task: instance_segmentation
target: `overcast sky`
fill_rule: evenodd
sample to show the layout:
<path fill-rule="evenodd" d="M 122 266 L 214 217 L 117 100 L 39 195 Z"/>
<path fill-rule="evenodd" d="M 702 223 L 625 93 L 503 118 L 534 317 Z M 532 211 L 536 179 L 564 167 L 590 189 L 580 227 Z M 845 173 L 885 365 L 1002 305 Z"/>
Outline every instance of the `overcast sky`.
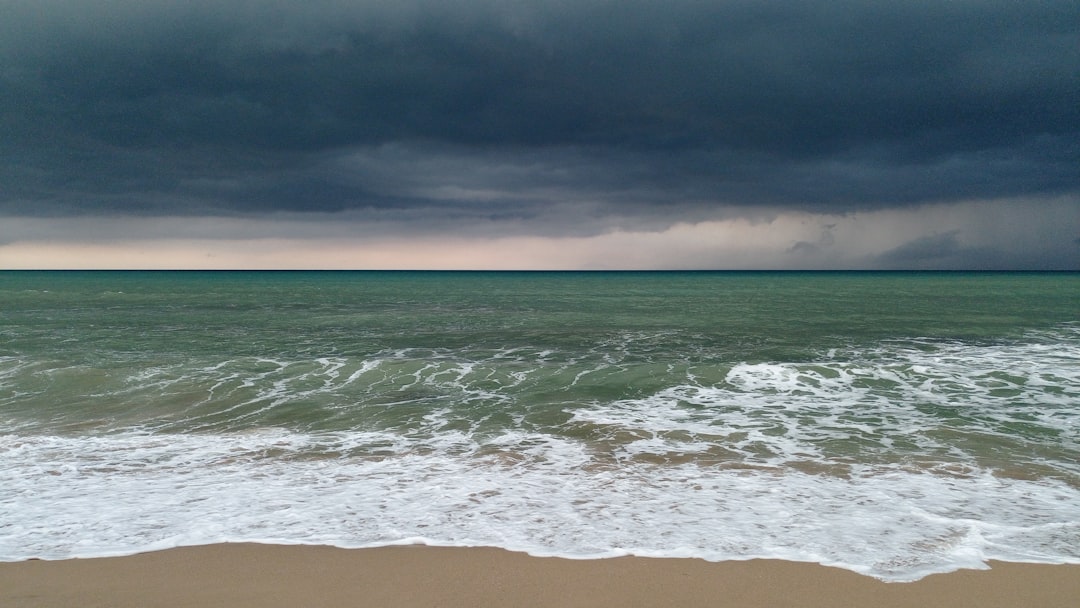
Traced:
<path fill-rule="evenodd" d="M 711 0 L 394 0 L 0 0 L 0 267 L 647 268 L 1080 268 L 1080 4 L 1074 0 L 1029 1 Z"/>

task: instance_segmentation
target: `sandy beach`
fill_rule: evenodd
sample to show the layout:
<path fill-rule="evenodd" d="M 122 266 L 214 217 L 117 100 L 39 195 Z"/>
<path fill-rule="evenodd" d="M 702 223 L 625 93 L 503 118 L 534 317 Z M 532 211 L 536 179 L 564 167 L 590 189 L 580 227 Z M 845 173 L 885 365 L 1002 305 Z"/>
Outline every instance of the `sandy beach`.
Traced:
<path fill-rule="evenodd" d="M 533 557 L 497 549 L 438 548 L 414 546 L 348 550 L 327 547 L 226 544 L 175 549 L 126 557 L 49 561 L 30 561 L 0 564 L 0 605 L 7 607 L 233 607 L 442 606 L 447 607 L 632 606 L 833 607 L 837 606 L 1008 607 L 1073 607 L 1080 603 L 1080 566 L 993 563 L 991 570 L 969 570 L 931 576 L 914 583 L 886 583 L 847 571 L 810 564 L 762 560 L 715 563 L 689 559 L 621 558 L 585 561 Z"/>

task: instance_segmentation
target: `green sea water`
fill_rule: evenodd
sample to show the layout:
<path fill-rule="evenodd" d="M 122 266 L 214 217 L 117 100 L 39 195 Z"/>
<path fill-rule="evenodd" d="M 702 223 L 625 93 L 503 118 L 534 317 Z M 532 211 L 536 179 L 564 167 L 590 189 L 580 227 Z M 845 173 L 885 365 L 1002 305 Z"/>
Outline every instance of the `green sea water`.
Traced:
<path fill-rule="evenodd" d="M 1059 562 L 1080 560 L 1080 273 L 669 272 L 0 272 L 0 483 L 0 558 L 113 554 L 161 546 L 230 540 L 373 545 L 416 540 L 438 544 L 487 544 L 558 556 L 691 555 L 712 559 L 767 557 L 822 561 L 896 581 L 994 559 Z M 190 524 L 193 520 L 218 522 L 207 530 Z"/>

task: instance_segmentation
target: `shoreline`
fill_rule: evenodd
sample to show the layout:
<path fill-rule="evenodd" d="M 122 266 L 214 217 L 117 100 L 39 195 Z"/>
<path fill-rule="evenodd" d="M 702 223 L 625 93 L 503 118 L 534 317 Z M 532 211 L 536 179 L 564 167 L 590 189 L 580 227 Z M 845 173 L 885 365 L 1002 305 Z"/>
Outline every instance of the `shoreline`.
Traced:
<path fill-rule="evenodd" d="M 588 560 L 530 556 L 501 549 L 416 546 L 393 546 L 365 549 L 345 549 L 323 546 L 236 543 L 177 548 L 128 556 L 50 561 L 38 560 L 0 563 L 0 604 L 8 608 L 82 606 L 183 608 L 209 606 L 251 607 L 424 606 L 616 607 L 641 606 L 823 607 L 872 605 L 879 608 L 915 606 L 930 608 L 1038 606 L 1042 608 L 1072 608 L 1080 603 L 1080 566 L 992 562 L 990 570 L 966 570 L 931 575 L 911 583 L 886 582 L 846 570 L 807 563 L 764 560 L 709 562 L 697 559 L 624 557 Z"/>

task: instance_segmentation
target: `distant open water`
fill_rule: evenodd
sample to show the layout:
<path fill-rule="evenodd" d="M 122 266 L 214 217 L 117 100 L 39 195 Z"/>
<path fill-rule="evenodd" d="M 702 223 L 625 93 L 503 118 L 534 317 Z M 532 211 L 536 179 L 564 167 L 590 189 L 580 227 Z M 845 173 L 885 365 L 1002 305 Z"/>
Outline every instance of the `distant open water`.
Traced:
<path fill-rule="evenodd" d="M 0 559 L 89 557 L 228 541 L 369 546 L 419 542 L 437 545 L 488 546 L 575 558 L 633 555 L 728 559 L 777 558 L 835 565 L 887 580 L 908 580 L 996 560 L 1080 564 L 1080 275 L 1073 273 L 210 273 L 0 272 Z"/>

